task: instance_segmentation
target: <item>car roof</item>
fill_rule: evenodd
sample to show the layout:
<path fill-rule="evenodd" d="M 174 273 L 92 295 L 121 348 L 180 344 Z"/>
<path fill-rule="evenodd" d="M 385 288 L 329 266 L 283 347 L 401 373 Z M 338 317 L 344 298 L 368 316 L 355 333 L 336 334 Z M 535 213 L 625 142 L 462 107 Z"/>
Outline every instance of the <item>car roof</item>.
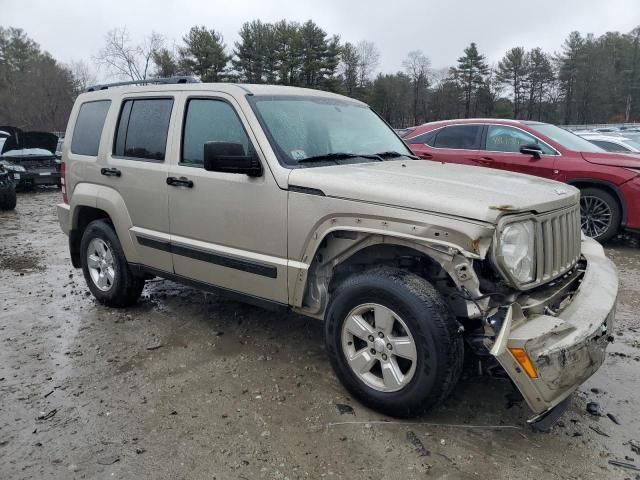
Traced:
<path fill-rule="evenodd" d="M 175 84 L 162 84 L 111 86 L 106 85 L 102 88 L 84 93 L 79 96 L 79 100 L 86 101 L 111 98 L 115 96 L 124 96 L 134 94 L 158 92 L 163 93 L 188 91 L 199 92 L 208 91 L 226 93 L 237 96 L 253 95 L 258 96 L 309 96 L 339 99 L 363 105 L 364 103 L 349 97 L 321 90 L 279 85 L 228 83 L 185 83 Z"/>
<path fill-rule="evenodd" d="M 467 118 L 465 119 L 454 119 L 429 122 L 418 126 L 406 134 L 406 138 L 408 139 L 434 129 L 450 125 L 467 124 L 499 124 L 520 127 L 524 125 L 542 125 L 547 124 L 544 122 L 525 120 L 504 119 L 498 118 Z"/>

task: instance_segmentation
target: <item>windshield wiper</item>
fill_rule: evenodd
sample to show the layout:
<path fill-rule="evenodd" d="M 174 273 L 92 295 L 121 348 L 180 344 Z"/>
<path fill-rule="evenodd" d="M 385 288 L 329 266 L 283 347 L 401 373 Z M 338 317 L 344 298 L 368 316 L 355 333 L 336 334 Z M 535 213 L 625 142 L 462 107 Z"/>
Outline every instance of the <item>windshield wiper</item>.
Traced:
<path fill-rule="evenodd" d="M 321 155 L 313 156 L 298 160 L 298 163 L 309 163 L 327 161 L 333 161 L 356 158 L 361 158 L 374 160 L 378 161 L 382 161 L 381 157 L 377 155 L 363 154 L 356 154 L 341 152 L 334 152 Z"/>
<path fill-rule="evenodd" d="M 413 155 L 403 154 L 396 151 L 384 151 L 386 152 L 381 152 L 374 154 L 377 156 L 384 159 L 384 158 L 388 158 L 407 157 L 413 159 L 419 159 L 419 158 Z"/>

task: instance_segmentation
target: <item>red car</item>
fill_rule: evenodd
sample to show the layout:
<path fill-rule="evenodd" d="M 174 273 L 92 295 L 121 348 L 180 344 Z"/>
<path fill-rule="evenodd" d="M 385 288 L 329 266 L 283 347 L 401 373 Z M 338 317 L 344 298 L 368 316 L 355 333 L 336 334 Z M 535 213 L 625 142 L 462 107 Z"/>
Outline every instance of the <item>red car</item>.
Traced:
<path fill-rule="evenodd" d="M 428 123 L 404 132 L 402 137 L 416 155 L 423 159 L 501 169 L 543 177 L 571 184 L 581 190 L 582 229 L 585 234 L 603 242 L 613 237 L 622 229 L 640 231 L 640 154 L 610 153 L 571 132 L 550 124 L 532 121 L 485 119 L 465 119 Z"/>

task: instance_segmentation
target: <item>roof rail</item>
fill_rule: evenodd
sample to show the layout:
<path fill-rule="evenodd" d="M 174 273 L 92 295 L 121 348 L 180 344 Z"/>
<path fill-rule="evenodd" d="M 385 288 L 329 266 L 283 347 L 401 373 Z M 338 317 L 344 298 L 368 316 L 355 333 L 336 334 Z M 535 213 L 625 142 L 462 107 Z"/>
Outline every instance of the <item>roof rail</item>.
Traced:
<path fill-rule="evenodd" d="M 174 76 L 172 77 L 165 77 L 149 78 L 141 80 L 136 80 L 102 84 L 91 86 L 86 89 L 86 92 L 91 92 L 101 90 L 105 90 L 112 87 L 117 87 L 121 86 L 134 85 L 161 84 L 174 84 L 197 83 L 201 83 L 197 78 L 190 76 Z"/>

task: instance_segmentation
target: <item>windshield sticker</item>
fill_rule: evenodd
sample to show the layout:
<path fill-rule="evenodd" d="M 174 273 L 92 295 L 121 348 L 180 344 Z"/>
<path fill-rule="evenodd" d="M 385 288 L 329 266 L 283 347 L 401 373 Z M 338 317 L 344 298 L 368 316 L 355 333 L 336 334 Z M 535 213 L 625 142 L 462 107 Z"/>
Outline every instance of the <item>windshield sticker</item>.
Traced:
<path fill-rule="evenodd" d="M 293 150 L 289 153 L 291 153 L 291 158 L 297 160 L 301 160 L 307 158 L 307 155 L 305 151 L 300 149 L 296 149 L 298 150 Z"/>

